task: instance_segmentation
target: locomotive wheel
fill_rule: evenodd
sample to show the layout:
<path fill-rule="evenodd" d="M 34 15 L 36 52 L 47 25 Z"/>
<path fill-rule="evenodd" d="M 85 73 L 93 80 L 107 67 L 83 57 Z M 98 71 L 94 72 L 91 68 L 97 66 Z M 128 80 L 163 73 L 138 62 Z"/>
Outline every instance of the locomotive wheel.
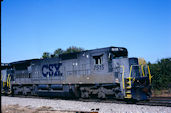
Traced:
<path fill-rule="evenodd" d="M 104 92 L 104 88 L 103 87 L 99 88 L 98 97 L 98 98 L 105 99 L 106 97 L 105 93 Z"/>
<path fill-rule="evenodd" d="M 81 98 L 89 98 L 89 96 L 88 92 L 81 92 Z"/>
<path fill-rule="evenodd" d="M 98 94 L 98 98 L 105 99 L 106 97 L 105 93 L 103 92 L 99 92 Z"/>
<path fill-rule="evenodd" d="M 117 99 L 123 99 L 123 96 L 121 92 L 119 92 L 115 93 L 116 100 Z"/>
<path fill-rule="evenodd" d="M 74 91 L 75 98 L 80 98 L 81 95 L 80 92 L 79 88 L 75 88 L 77 89 Z"/>

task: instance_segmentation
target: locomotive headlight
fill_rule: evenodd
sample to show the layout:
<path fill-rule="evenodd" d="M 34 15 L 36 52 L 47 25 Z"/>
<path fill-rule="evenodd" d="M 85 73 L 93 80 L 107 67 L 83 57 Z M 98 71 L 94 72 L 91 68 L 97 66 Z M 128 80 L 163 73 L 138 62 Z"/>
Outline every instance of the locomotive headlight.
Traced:
<path fill-rule="evenodd" d="M 115 80 L 116 83 L 119 83 L 119 81 L 117 77 Z"/>

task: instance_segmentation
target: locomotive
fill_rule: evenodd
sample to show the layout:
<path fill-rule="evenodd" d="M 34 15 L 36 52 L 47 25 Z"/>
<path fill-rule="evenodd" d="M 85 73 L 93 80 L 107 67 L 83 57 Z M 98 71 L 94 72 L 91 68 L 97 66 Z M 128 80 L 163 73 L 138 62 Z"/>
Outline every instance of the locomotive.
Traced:
<path fill-rule="evenodd" d="M 78 52 L 73 53 L 61 54 L 58 57 L 41 59 L 34 59 L 26 60 L 22 61 L 12 62 L 8 64 L 1 64 L 1 93 L 9 95 L 31 95 L 38 96 L 61 97 L 88 98 L 96 97 L 102 99 L 110 98 L 121 99 L 125 99 L 132 100 L 130 99 L 139 100 L 146 100 L 150 99 L 151 95 L 151 76 L 149 67 L 146 65 L 142 65 L 138 63 L 138 58 L 128 58 L 128 52 L 126 48 L 122 47 L 112 47 L 89 50 Z"/>

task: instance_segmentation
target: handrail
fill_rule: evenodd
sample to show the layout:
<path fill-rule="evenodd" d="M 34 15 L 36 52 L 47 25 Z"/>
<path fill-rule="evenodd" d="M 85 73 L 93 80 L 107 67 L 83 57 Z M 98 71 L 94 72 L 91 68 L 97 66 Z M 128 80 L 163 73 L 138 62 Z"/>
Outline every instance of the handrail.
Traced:
<path fill-rule="evenodd" d="M 151 80 L 152 76 L 151 75 L 149 65 L 148 67 L 149 79 L 151 85 Z"/>
<path fill-rule="evenodd" d="M 132 64 L 130 68 L 129 79 L 131 76 L 132 68 Z"/>
<path fill-rule="evenodd" d="M 129 85 L 131 88 L 131 78 L 132 68 L 132 64 L 130 68 L 129 79 Z"/>
<path fill-rule="evenodd" d="M 143 68 L 143 65 L 141 65 L 141 71 L 142 69 L 143 78 L 145 76 Z"/>
<path fill-rule="evenodd" d="M 7 81 L 7 87 L 11 88 L 10 87 L 10 82 L 11 78 L 10 74 L 8 74 Z"/>
<path fill-rule="evenodd" d="M 9 75 L 8 73 L 7 82 L 7 86 L 8 88 L 8 83 Z"/>
<path fill-rule="evenodd" d="M 124 66 L 122 65 L 123 66 L 119 66 L 123 68 L 122 77 L 122 79 L 123 89 L 125 89 L 124 82 Z"/>
<path fill-rule="evenodd" d="M 10 85 L 11 79 L 11 75 L 9 78 L 8 85 L 9 83 L 9 89 L 10 87 L 11 83 Z"/>

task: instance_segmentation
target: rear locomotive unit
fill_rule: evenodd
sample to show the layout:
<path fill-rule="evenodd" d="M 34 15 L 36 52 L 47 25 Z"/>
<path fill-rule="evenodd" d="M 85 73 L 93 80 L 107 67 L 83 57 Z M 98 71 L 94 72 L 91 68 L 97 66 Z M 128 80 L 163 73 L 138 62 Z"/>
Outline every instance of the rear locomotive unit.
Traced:
<path fill-rule="evenodd" d="M 150 98 L 151 94 L 151 76 L 149 68 L 147 65 L 139 65 L 137 58 L 128 58 L 128 53 L 126 48 L 120 47 L 109 47 L 105 48 L 90 50 L 74 53 L 63 54 L 59 55 L 59 57 L 43 59 L 35 59 L 16 62 L 13 62 L 9 64 L 8 68 L 5 68 L 5 70 L 12 70 L 7 74 L 3 74 L 1 70 L 1 76 L 8 76 L 8 90 L 2 90 L 6 93 L 10 93 L 14 95 L 20 94 L 25 95 L 30 95 L 47 96 L 54 97 L 58 96 L 80 98 L 90 98 L 95 97 L 104 99 L 108 98 L 125 99 L 146 100 Z"/>

